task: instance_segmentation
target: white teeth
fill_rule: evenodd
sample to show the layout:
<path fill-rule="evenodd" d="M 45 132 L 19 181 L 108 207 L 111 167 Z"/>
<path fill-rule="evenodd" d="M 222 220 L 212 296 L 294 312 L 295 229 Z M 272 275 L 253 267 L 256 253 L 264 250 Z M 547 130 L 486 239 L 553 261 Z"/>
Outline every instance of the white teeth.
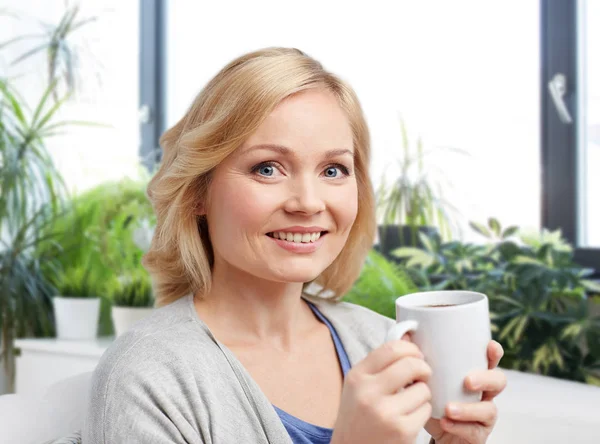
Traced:
<path fill-rule="evenodd" d="M 300 243 L 307 243 L 314 242 L 320 238 L 321 234 L 320 232 L 310 233 L 295 233 L 277 232 L 273 232 L 271 237 L 278 239 L 285 240 L 289 242 Z"/>

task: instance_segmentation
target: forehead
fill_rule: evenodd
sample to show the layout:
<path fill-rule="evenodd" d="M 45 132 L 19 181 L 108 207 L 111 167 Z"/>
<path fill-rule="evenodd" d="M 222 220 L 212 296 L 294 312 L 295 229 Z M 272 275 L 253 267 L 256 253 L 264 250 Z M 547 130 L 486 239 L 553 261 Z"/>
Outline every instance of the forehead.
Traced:
<path fill-rule="evenodd" d="M 242 148 L 246 148 L 258 144 L 274 143 L 286 146 L 293 150 L 316 151 L 335 149 L 353 149 L 353 135 L 347 115 L 341 108 L 337 100 L 333 94 L 321 89 L 304 91 L 288 98 L 279 104 L 254 133 L 247 139 Z"/>

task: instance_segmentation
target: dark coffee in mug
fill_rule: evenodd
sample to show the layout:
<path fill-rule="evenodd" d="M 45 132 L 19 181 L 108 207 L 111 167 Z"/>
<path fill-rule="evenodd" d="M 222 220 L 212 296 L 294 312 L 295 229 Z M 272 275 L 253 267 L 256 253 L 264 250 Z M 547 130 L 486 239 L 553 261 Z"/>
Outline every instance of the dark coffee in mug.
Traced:
<path fill-rule="evenodd" d="M 423 307 L 431 308 L 448 307 L 459 305 L 460 304 L 433 304 L 431 305 L 424 305 Z"/>

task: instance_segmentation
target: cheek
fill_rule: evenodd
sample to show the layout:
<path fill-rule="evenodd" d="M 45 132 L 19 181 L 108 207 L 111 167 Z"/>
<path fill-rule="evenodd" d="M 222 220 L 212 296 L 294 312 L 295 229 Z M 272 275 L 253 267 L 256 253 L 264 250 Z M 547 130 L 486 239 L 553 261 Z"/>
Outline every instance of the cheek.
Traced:
<path fill-rule="evenodd" d="M 332 195 L 330 202 L 330 208 L 339 230 L 344 232 L 349 231 L 356 218 L 358 210 L 358 191 L 356 181 L 341 188 Z"/>
<path fill-rule="evenodd" d="M 241 183 L 234 181 L 225 181 L 219 184 L 214 188 L 219 191 L 212 196 L 213 202 L 209 211 L 211 219 L 219 221 L 218 226 L 214 228 L 227 236 L 235 237 L 249 231 L 260 231 L 265 224 L 270 214 L 273 212 L 274 206 L 273 200 L 265 193 L 260 191 L 256 185 L 251 183 Z"/>

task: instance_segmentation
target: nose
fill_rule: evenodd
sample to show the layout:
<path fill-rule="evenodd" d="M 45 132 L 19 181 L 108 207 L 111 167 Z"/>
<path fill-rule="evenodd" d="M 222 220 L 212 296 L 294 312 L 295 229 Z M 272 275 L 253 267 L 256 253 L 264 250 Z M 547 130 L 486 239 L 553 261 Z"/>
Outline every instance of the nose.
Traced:
<path fill-rule="evenodd" d="M 289 187 L 289 197 L 285 203 L 285 210 L 290 213 L 297 213 L 305 215 L 313 215 L 324 211 L 326 207 L 323 193 L 319 188 L 318 179 L 305 177 L 299 179 L 290 182 Z"/>

